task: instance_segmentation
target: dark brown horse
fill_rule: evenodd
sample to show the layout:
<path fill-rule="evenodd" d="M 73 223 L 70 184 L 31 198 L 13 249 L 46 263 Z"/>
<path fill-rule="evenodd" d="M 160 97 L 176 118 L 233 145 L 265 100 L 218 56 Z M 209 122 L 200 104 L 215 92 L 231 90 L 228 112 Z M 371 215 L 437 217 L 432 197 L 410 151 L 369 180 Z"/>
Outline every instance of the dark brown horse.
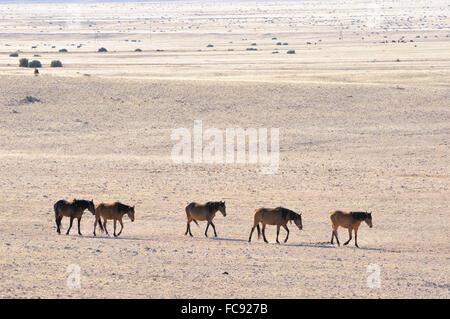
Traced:
<path fill-rule="evenodd" d="M 81 236 L 80 224 L 81 218 L 85 210 L 88 209 L 95 216 L 95 208 L 93 200 L 89 201 L 85 200 L 78 200 L 74 199 L 71 203 L 65 200 L 60 200 L 54 204 L 55 219 L 57 227 L 58 234 L 62 233 L 60 232 L 61 225 L 61 221 L 64 216 L 70 218 L 70 225 L 66 233 L 68 235 L 72 226 L 73 220 L 76 217 L 78 221 L 78 234 Z"/>
<path fill-rule="evenodd" d="M 220 211 L 225 218 L 226 214 L 226 207 L 225 202 L 220 201 L 218 202 L 208 202 L 205 204 L 200 204 L 193 202 L 189 204 L 185 207 L 185 211 L 187 216 L 187 227 L 185 235 L 189 234 L 192 238 L 192 235 L 190 227 L 190 222 L 194 221 L 198 227 L 197 221 L 207 221 L 207 226 L 205 232 L 205 236 L 208 237 L 207 232 L 210 225 L 211 225 L 214 231 L 215 238 L 217 235 L 215 227 L 212 221 L 214 218 L 217 211 Z"/>
<path fill-rule="evenodd" d="M 257 228 L 258 234 L 258 240 L 261 233 L 259 223 L 263 224 L 262 225 L 262 232 L 264 241 L 268 243 L 265 235 L 265 231 L 266 225 L 277 225 L 277 233 L 276 242 L 279 243 L 278 237 L 281 225 L 287 232 L 284 242 L 287 242 L 289 235 L 289 230 L 286 224 L 290 221 L 295 223 L 300 230 L 302 230 L 302 221 L 301 214 L 298 214 L 288 209 L 281 207 L 275 208 L 260 208 L 255 211 L 254 218 L 254 224 L 251 230 L 249 237 L 249 242 L 251 242 L 252 235 L 255 228 Z"/>
<path fill-rule="evenodd" d="M 352 230 L 356 231 L 355 232 L 355 246 L 359 247 L 357 243 L 357 233 L 361 222 L 365 221 L 370 228 L 372 228 L 372 217 L 371 213 L 363 212 L 345 212 L 338 210 L 331 213 L 330 217 L 332 224 L 332 231 L 331 244 L 333 244 L 334 236 L 339 246 L 340 244 L 337 233 L 337 230 L 339 226 L 343 227 L 348 229 L 349 233 L 349 237 L 348 241 L 344 243 L 344 246 L 348 244 L 352 238 Z"/>
<path fill-rule="evenodd" d="M 95 217 L 96 215 L 94 226 L 94 236 L 96 236 L 96 227 L 98 223 L 101 230 L 106 232 L 109 236 L 106 226 L 107 220 L 110 219 L 114 220 L 114 237 L 120 236 L 122 232 L 123 228 L 123 224 L 122 220 L 124 215 L 127 214 L 131 221 L 134 222 L 135 207 L 126 205 L 119 202 L 116 202 L 111 204 L 103 203 L 98 204 L 96 208 L 96 212 Z M 117 235 L 116 232 L 116 223 L 118 220 L 121 226 L 121 229 Z M 102 226 L 101 218 L 103 218 L 103 224 Z"/>

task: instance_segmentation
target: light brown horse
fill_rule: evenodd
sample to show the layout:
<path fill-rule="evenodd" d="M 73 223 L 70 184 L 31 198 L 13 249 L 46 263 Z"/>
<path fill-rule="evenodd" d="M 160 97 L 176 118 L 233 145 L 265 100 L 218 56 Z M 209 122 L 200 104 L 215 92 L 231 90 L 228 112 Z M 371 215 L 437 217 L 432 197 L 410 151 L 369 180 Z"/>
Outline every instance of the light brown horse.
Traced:
<path fill-rule="evenodd" d="M 94 236 L 96 236 L 96 227 L 98 222 L 101 231 L 105 231 L 108 236 L 109 234 L 106 227 L 108 218 L 114 220 L 114 237 L 120 236 L 122 232 L 123 228 L 123 224 L 122 219 L 125 214 L 127 214 L 131 221 L 134 222 L 135 206 L 130 206 L 123 204 L 119 202 L 115 202 L 110 204 L 105 203 L 101 203 L 97 205 L 96 210 L 94 228 Z M 117 235 L 116 233 L 116 224 L 118 220 L 122 228 Z M 102 226 L 101 218 L 103 218 L 103 224 Z"/>
<path fill-rule="evenodd" d="M 265 231 L 266 225 L 277 225 L 277 233 L 276 242 L 279 243 L 278 239 L 281 225 L 287 232 L 284 242 L 287 242 L 289 235 L 289 230 L 286 224 L 290 221 L 293 221 L 300 230 L 303 228 L 301 214 L 298 214 L 288 209 L 281 207 L 275 208 L 260 208 L 255 211 L 254 218 L 254 224 L 251 230 L 249 237 L 249 242 L 251 242 L 252 235 L 256 226 L 258 233 L 258 240 L 261 233 L 259 223 L 263 224 L 262 225 L 262 232 L 264 241 L 268 243 L 265 235 Z"/>
<path fill-rule="evenodd" d="M 214 223 L 212 221 L 214 218 L 217 211 L 220 211 L 225 218 L 226 214 L 226 207 L 225 202 L 220 201 L 218 202 L 208 202 L 205 204 L 200 204 L 193 202 L 189 204 L 185 207 L 185 211 L 187 216 L 187 227 L 185 235 L 189 234 L 193 238 L 190 227 L 190 222 L 194 221 L 198 227 L 199 226 L 197 221 L 207 221 L 207 224 L 205 232 L 205 236 L 208 237 L 207 232 L 210 225 L 211 225 L 214 231 L 214 236 L 217 237 L 217 235 Z"/>
<path fill-rule="evenodd" d="M 70 225 L 66 233 L 67 236 L 71 229 L 73 223 L 73 219 L 77 218 L 78 222 L 78 235 L 82 236 L 80 228 L 80 224 L 81 218 L 85 210 L 88 209 L 95 216 L 95 208 L 93 200 L 89 201 L 85 200 L 78 200 L 74 199 L 71 203 L 65 200 L 60 200 L 54 204 L 55 219 L 57 227 L 58 234 L 60 234 L 61 222 L 64 216 L 70 218 Z"/>
<path fill-rule="evenodd" d="M 331 244 L 333 244 L 333 240 L 335 236 L 338 244 L 340 247 L 340 243 L 338 238 L 337 231 L 338 227 L 340 226 L 348 229 L 349 233 L 349 239 L 343 244 L 346 245 L 349 243 L 352 238 L 352 229 L 355 233 L 355 246 L 359 247 L 357 243 L 357 235 L 358 229 L 362 221 L 365 221 L 368 226 L 372 229 L 372 217 L 371 213 L 363 212 L 345 212 L 338 210 L 331 213 L 330 217 L 332 224 L 332 231 Z"/>

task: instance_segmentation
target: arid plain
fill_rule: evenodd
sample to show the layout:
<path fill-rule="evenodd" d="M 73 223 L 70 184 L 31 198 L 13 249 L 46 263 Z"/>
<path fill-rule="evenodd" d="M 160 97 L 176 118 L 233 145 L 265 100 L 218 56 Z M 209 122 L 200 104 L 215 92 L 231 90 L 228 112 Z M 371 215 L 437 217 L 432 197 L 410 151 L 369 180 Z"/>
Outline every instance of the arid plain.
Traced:
<path fill-rule="evenodd" d="M 447 1 L 321 1 L 287 2 L 190 2 L 30 4 L 0 3 L 0 298 L 121 298 L 449 298 L 450 289 L 449 145 L 450 131 L 450 8 Z M 177 164 L 172 161 L 172 131 L 180 127 L 192 130 L 195 120 L 201 120 L 204 128 L 280 128 L 279 172 L 265 176 L 257 164 Z M 75 222 L 70 235 L 57 235 L 52 206 L 58 199 L 91 198 L 95 203 L 119 201 L 136 206 L 136 221 L 125 220 L 121 237 L 92 236 L 94 218 L 88 211 L 81 221 L 83 236 L 78 236 Z M 302 213 L 304 230 L 300 231 L 292 224 L 288 243 L 275 244 L 275 226 L 267 228 L 269 244 L 255 238 L 247 243 L 255 208 L 283 206 Z M 362 224 L 358 235 L 359 247 L 331 245 L 330 211 L 335 209 L 372 211 L 374 228 Z M 193 238 L 185 237 L 186 219 L 184 208 L 191 201 L 205 202 L 211 200 L 226 200 L 227 216 L 214 219 L 219 238 L 204 237 L 205 222 L 192 226 Z M 70 288 L 67 284 L 71 263 L 80 266 L 81 288 Z M 18 67 L 20 58 L 41 61 L 40 76 L 33 76 L 33 69 Z M 375 269 L 379 269 L 380 287 L 371 285 Z M 347 230 L 339 229 L 341 243 L 348 239 Z M 50 68 L 52 60 L 61 60 L 63 68 Z M 68 219 L 63 218 L 63 234 L 68 226 Z M 109 52 L 96 52 L 103 46 Z"/>

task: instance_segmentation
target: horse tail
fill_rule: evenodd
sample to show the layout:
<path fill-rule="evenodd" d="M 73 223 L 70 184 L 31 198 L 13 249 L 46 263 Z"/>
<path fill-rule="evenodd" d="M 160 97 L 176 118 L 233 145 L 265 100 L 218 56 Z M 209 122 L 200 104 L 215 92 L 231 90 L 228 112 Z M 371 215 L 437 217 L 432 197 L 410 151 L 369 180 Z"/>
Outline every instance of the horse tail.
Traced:
<path fill-rule="evenodd" d="M 260 240 L 261 232 L 259 224 L 259 222 L 256 227 L 257 227 L 258 236 L 258 240 L 259 238 Z"/>
<path fill-rule="evenodd" d="M 99 218 L 98 221 L 99 226 L 101 231 L 104 232 L 104 228 L 101 221 L 101 218 Z"/>
<path fill-rule="evenodd" d="M 189 219 L 191 206 L 192 206 L 192 203 L 188 204 L 185 208 L 185 211 L 188 219 Z"/>
<path fill-rule="evenodd" d="M 58 206 L 59 208 L 58 202 L 54 204 L 53 209 L 54 207 L 55 219 L 59 218 L 58 217 L 58 209 L 59 211 Z"/>

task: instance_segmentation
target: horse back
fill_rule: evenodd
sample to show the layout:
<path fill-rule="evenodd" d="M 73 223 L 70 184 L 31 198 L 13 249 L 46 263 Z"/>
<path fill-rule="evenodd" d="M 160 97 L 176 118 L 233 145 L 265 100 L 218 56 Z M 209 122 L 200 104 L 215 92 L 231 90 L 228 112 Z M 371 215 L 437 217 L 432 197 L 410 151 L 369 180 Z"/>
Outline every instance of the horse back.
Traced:
<path fill-rule="evenodd" d="M 255 221 L 259 221 L 264 223 L 265 224 L 274 225 L 278 224 L 282 224 L 286 221 L 286 217 L 287 216 L 283 217 L 283 211 L 278 208 L 263 208 L 256 209 L 254 217 Z"/>
<path fill-rule="evenodd" d="M 114 203 L 101 203 L 97 204 L 96 209 L 96 215 L 103 217 L 111 218 L 118 214 L 118 203 L 116 202 Z"/>

